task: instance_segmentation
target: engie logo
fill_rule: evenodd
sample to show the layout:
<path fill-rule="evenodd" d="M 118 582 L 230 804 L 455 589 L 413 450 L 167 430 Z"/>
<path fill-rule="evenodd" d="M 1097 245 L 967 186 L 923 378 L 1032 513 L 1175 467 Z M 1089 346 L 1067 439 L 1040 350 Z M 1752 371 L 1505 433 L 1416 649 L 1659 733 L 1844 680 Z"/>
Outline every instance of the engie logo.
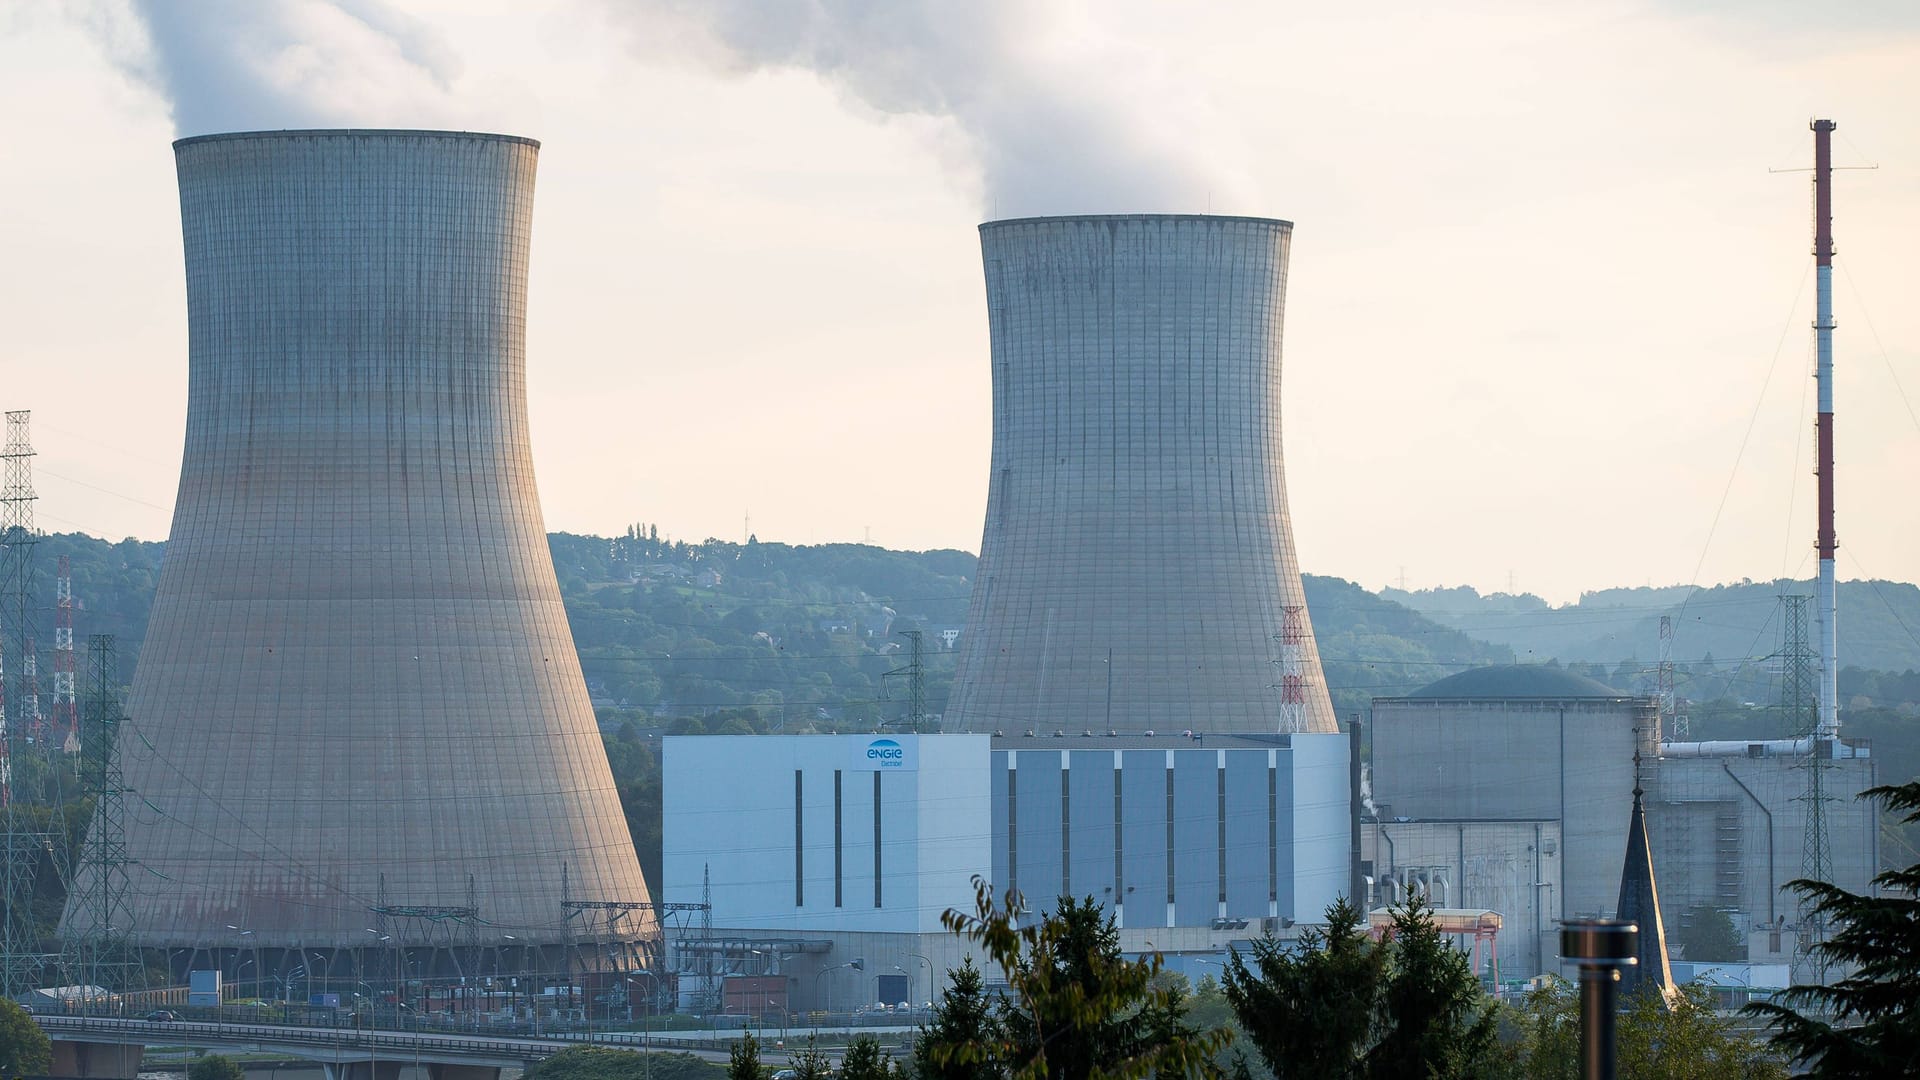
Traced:
<path fill-rule="evenodd" d="M 856 737 L 846 740 L 850 768 L 856 771 L 872 772 L 894 770 L 909 772 L 917 771 L 917 739 L 910 737 L 903 740 L 890 737 L 873 737 L 863 742 Z"/>

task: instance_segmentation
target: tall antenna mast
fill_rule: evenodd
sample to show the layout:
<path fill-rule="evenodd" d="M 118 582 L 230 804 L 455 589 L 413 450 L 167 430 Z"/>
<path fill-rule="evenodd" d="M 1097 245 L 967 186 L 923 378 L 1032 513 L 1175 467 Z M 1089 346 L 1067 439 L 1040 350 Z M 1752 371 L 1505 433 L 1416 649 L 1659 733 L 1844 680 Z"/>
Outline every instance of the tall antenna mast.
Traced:
<path fill-rule="evenodd" d="M 1833 250 L 1831 190 L 1832 184 L 1831 135 L 1838 125 L 1832 120 L 1818 119 L 1811 122 L 1815 145 L 1814 184 L 1814 222 L 1816 269 L 1816 301 L 1817 467 L 1818 490 L 1817 529 L 1818 576 L 1816 590 L 1816 613 L 1820 658 L 1817 736 L 1831 740 L 1838 737 L 1836 536 L 1835 532 L 1832 271 Z"/>
<path fill-rule="evenodd" d="M 78 753 L 81 748 L 76 697 L 76 668 L 73 635 L 73 600 L 70 556 L 59 555 L 56 582 L 53 711 L 50 745 L 70 754 Z"/>

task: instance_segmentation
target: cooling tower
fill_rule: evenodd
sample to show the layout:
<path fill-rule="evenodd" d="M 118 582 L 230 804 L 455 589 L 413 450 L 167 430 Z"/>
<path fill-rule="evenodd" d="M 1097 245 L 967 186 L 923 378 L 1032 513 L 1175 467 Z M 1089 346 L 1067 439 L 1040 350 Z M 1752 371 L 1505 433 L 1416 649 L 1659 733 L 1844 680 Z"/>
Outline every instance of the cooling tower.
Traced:
<path fill-rule="evenodd" d="M 648 897 L 596 727 L 549 555 L 529 447 L 524 348 L 527 263 L 538 143 L 506 136 L 412 131 L 307 131 L 218 135 L 177 141 L 189 315 L 189 399 L 184 457 L 171 534 L 119 746 L 130 790 L 126 828 L 133 944 L 157 947 L 369 947 L 371 929 L 403 945 L 540 946 L 581 932 L 561 901 L 646 901 Z"/>
<path fill-rule="evenodd" d="M 1215 216 L 1124 215 L 1009 220 L 981 226 L 993 367 L 993 434 L 988 505 L 975 586 L 946 718 L 949 729 L 1168 732 L 1331 732 L 1337 729 L 1310 626 L 1289 523 L 1282 467 L 1280 357 L 1290 223 Z"/>

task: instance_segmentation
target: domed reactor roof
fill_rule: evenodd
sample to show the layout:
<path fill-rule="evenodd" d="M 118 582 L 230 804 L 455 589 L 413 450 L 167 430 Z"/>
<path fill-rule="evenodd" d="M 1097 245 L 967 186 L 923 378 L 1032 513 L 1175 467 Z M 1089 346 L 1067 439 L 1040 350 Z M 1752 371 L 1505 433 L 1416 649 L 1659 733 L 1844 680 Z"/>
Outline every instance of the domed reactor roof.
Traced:
<path fill-rule="evenodd" d="M 143 947 L 282 950 L 448 945 L 522 950 L 567 942 L 583 931 L 562 901 L 634 903 L 649 900 L 584 684 L 547 546 L 530 451 L 525 393 L 525 304 L 537 143 L 505 136 L 403 131 L 310 131 L 220 135 L 177 142 L 188 298 L 189 390 L 185 449 L 171 535 L 118 746 L 131 798 L 124 830 L 131 943 Z M 651 917 L 634 913 L 605 938 L 651 937 Z"/>
<path fill-rule="evenodd" d="M 1309 619 L 1288 516 L 1281 445 L 1280 362 L 1290 223 L 1267 219 L 1186 215 L 1121 215 L 1004 220 L 981 225 L 991 348 L 993 431 L 987 512 L 976 579 L 946 718 L 950 730 L 1193 731 L 1212 733 L 1332 732 L 1337 729 Z"/>
<path fill-rule="evenodd" d="M 1410 699 L 1519 699 L 1536 700 L 1623 699 L 1633 697 L 1588 677 L 1561 668 L 1544 665 L 1500 665 L 1468 669 L 1437 681 L 1405 696 Z"/>

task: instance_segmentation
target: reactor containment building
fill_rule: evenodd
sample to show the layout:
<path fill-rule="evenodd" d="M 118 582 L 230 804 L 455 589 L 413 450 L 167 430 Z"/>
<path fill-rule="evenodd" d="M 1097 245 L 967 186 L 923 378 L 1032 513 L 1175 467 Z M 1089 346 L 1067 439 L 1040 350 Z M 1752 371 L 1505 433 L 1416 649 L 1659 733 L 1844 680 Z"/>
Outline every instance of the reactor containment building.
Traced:
<path fill-rule="evenodd" d="M 600 740 L 553 570 L 535 486 L 525 395 L 526 282 L 538 143 L 524 138 L 448 132 L 335 130 L 210 135 L 176 142 L 189 312 L 189 401 L 182 472 L 165 560 L 119 744 L 128 787 L 139 796 L 125 822 L 130 944 L 153 949 L 251 950 L 298 958 L 295 949 L 553 948 L 582 931 L 581 904 L 630 904 L 620 925 L 597 927 L 598 947 L 652 936 L 647 892 Z"/>
<path fill-rule="evenodd" d="M 1326 733 L 1338 730 L 1310 625 L 1288 517 L 1281 444 L 1280 362 L 1290 223 L 1247 217 L 1143 214 L 1006 220 L 981 225 L 991 343 L 993 431 L 987 512 L 977 573 L 945 723 L 947 731 L 1061 731 L 1072 733 Z"/>

